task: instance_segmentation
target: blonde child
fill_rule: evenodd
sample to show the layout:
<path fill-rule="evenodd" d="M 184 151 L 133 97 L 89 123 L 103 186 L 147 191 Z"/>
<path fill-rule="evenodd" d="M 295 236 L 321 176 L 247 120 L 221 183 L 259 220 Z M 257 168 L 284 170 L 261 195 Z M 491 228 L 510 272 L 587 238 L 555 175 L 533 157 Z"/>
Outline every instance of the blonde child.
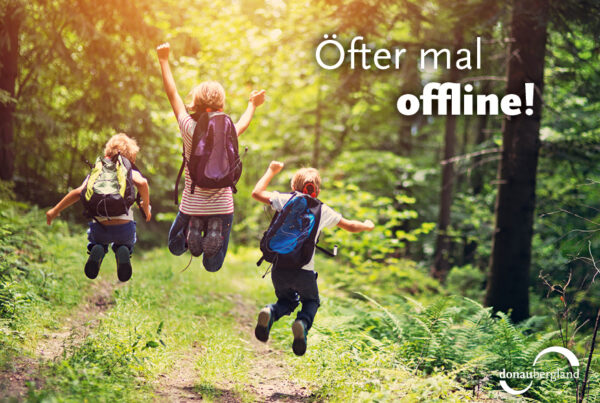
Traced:
<path fill-rule="evenodd" d="M 117 259 L 117 272 L 119 280 L 124 282 L 130 279 L 132 272 L 130 259 L 136 239 L 136 226 L 130 206 L 128 206 L 127 211 L 119 216 L 92 215 L 93 221 L 89 221 L 88 236 L 88 249 L 89 257 L 84 270 L 87 277 L 93 279 L 97 277 L 103 259 L 108 250 L 110 243 Z M 122 133 L 112 136 L 106 145 L 103 159 L 98 159 L 95 169 L 100 169 L 104 166 L 116 169 L 116 165 L 121 163 L 129 168 L 131 175 L 131 180 L 141 196 L 140 206 L 144 213 L 147 221 L 151 219 L 151 212 L 148 181 L 138 171 L 131 168 L 136 159 L 139 149 L 135 140 Z M 89 174 L 80 187 L 72 190 L 56 205 L 46 212 L 47 224 L 51 225 L 52 221 L 65 209 L 78 201 L 82 198 L 82 191 L 88 190 Z M 93 184 L 89 184 L 90 192 L 93 192 Z"/>
<path fill-rule="evenodd" d="M 207 271 L 215 272 L 221 268 L 227 251 L 234 211 L 233 194 L 231 187 L 214 189 L 196 188 L 192 191 L 192 182 L 186 162 L 185 167 L 185 185 L 178 213 L 169 231 L 168 246 L 172 254 L 181 255 L 189 249 L 193 256 L 199 256 L 204 252 L 203 265 Z M 164 87 L 179 126 L 184 145 L 184 156 L 189 162 L 191 152 L 193 135 L 198 121 L 203 113 L 221 112 L 225 105 L 225 92 L 220 83 L 213 81 L 205 81 L 194 88 L 191 93 L 192 103 L 186 107 L 178 93 L 169 63 L 170 44 L 165 43 L 157 47 L 157 54 L 161 68 Z M 265 90 L 251 92 L 247 108 L 235 126 L 238 137 L 248 128 L 256 109 L 264 102 Z"/>

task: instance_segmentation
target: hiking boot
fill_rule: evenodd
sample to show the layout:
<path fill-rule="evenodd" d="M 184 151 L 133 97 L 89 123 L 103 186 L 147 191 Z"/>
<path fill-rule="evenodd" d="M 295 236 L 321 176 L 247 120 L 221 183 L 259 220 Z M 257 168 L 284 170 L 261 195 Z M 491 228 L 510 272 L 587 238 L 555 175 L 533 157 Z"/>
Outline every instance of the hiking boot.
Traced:
<path fill-rule="evenodd" d="M 188 248 L 192 256 L 196 257 L 200 256 L 203 252 L 203 244 L 202 240 L 203 222 L 202 218 L 197 216 L 192 216 L 190 220 L 188 229 L 187 240 Z"/>
<path fill-rule="evenodd" d="M 307 344 L 307 334 L 306 325 L 304 321 L 299 319 L 294 322 L 292 326 L 292 330 L 294 338 L 292 346 L 293 352 L 298 356 L 302 356 L 306 352 Z"/>
<path fill-rule="evenodd" d="M 222 235 L 222 228 L 223 222 L 221 218 L 213 217 L 208 220 L 206 232 L 203 242 L 203 246 L 204 252 L 206 257 L 211 257 L 215 255 L 221 250 L 223 243 L 224 239 Z"/>
<path fill-rule="evenodd" d="M 105 254 L 104 246 L 97 244 L 92 247 L 92 248 L 88 253 L 90 255 L 85 265 L 84 271 L 87 277 L 91 279 L 95 279 L 98 275 L 101 263 Z"/>
<path fill-rule="evenodd" d="M 118 248 L 115 253 L 117 262 L 117 271 L 118 277 L 121 282 L 126 282 L 131 278 L 132 274 L 132 267 L 130 261 L 130 252 L 128 247 L 123 245 Z"/>
<path fill-rule="evenodd" d="M 255 328 L 255 335 L 257 339 L 263 342 L 267 342 L 272 324 L 274 322 L 272 313 L 271 308 L 267 306 L 260 311 L 258 317 L 257 324 Z"/>

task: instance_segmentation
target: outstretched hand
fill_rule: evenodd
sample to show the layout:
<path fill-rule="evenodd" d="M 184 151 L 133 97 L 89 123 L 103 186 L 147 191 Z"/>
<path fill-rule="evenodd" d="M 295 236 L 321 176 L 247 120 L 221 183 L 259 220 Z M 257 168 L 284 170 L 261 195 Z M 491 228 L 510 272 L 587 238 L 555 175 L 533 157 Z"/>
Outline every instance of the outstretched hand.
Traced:
<path fill-rule="evenodd" d="M 52 221 L 60 214 L 53 209 L 51 209 L 46 212 L 47 224 L 47 225 L 51 225 Z"/>
<path fill-rule="evenodd" d="M 151 211 L 151 205 L 146 205 L 143 200 L 140 203 L 140 208 L 143 210 L 144 214 L 145 218 L 144 216 L 146 222 L 149 222 L 152 216 Z"/>
<path fill-rule="evenodd" d="M 156 49 L 157 54 L 160 61 L 164 61 L 168 60 L 170 51 L 170 44 L 167 42 L 158 46 Z"/>
<path fill-rule="evenodd" d="M 365 220 L 363 224 L 365 225 L 367 231 L 372 231 L 374 228 L 374 223 L 370 220 Z"/>
<path fill-rule="evenodd" d="M 263 104 L 265 100 L 265 95 L 266 91 L 263 89 L 261 90 L 254 90 L 250 93 L 249 100 L 254 106 L 255 107 L 257 107 Z"/>
<path fill-rule="evenodd" d="M 276 174 L 280 172 L 283 168 L 285 163 L 277 161 L 272 161 L 269 166 L 269 170 L 274 174 Z"/>

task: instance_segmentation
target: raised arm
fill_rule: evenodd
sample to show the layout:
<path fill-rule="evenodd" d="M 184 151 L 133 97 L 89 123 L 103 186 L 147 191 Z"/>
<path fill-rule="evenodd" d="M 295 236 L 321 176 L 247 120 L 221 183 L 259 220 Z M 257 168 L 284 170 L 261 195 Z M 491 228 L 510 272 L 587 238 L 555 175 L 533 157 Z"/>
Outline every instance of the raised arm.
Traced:
<path fill-rule="evenodd" d="M 47 225 L 51 225 L 52 221 L 65 209 L 70 206 L 76 203 L 80 198 L 81 191 L 83 190 L 85 183 L 77 188 L 72 190 L 66 195 L 63 198 L 60 202 L 51 209 L 46 212 Z"/>
<path fill-rule="evenodd" d="M 272 161 L 269 166 L 265 173 L 257 183 L 252 193 L 252 197 L 256 200 L 269 205 L 273 193 L 266 190 L 267 187 L 275 175 L 281 171 L 284 165 L 282 162 Z"/>
<path fill-rule="evenodd" d="M 134 183 L 140 194 L 141 200 L 141 208 L 143 209 L 147 223 L 151 218 L 151 210 L 149 192 L 149 187 L 147 179 L 142 176 L 138 171 L 132 171 L 132 179 Z"/>
<path fill-rule="evenodd" d="M 256 108 L 264 103 L 265 97 L 265 89 L 259 91 L 253 90 L 250 95 L 248 105 L 246 111 L 242 115 L 239 120 L 235 125 L 236 131 L 239 136 L 247 129 L 252 119 L 255 112 Z"/>
<path fill-rule="evenodd" d="M 168 43 L 163 43 L 156 48 L 157 53 L 162 73 L 162 75 L 165 91 L 176 117 L 179 118 L 180 114 L 185 113 L 186 109 L 182 100 L 177 91 L 176 85 L 170 68 L 169 62 L 170 44 Z"/>
<path fill-rule="evenodd" d="M 365 231 L 370 231 L 374 229 L 374 223 L 370 220 L 366 220 L 362 222 L 355 220 L 349 220 L 342 218 L 341 219 L 337 226 L 347 231 L 355 233 Z"/>

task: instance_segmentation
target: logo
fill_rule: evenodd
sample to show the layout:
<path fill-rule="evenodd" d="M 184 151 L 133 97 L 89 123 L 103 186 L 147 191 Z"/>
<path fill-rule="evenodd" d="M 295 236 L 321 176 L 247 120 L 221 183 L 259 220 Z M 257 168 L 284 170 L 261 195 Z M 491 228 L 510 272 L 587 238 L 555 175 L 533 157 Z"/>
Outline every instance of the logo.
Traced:
<path fill-rule="evenodd" d="M 533 365 L 534 367 L 539 359 L 546 354 L 551 353 L 558 353 L 565 357 L 568 361 L 572 368 L 578 368 L 572 372 L 563 372 L 557 369 L 556 371 L 548 372 L 539 372 L 535 370 L 528 372 L 507 372 L 503 369 L 499 376 L 503 378 L 500 382 L 500 386 L 508 393 L 514 395 L 520 395 L 528 391 L 532 385 L 533 381 L 531 381 L 527 387 L 521 390 L 515 390 L 510 387 L 504 379 L 541 379 L 545 378 L 550 379 L 553 381 L 557 379 L 579 379 L 579 360 L 571 351 L 565 348 L 557 346 L 553 346 L 542 350 L 534 359 Z"/>

